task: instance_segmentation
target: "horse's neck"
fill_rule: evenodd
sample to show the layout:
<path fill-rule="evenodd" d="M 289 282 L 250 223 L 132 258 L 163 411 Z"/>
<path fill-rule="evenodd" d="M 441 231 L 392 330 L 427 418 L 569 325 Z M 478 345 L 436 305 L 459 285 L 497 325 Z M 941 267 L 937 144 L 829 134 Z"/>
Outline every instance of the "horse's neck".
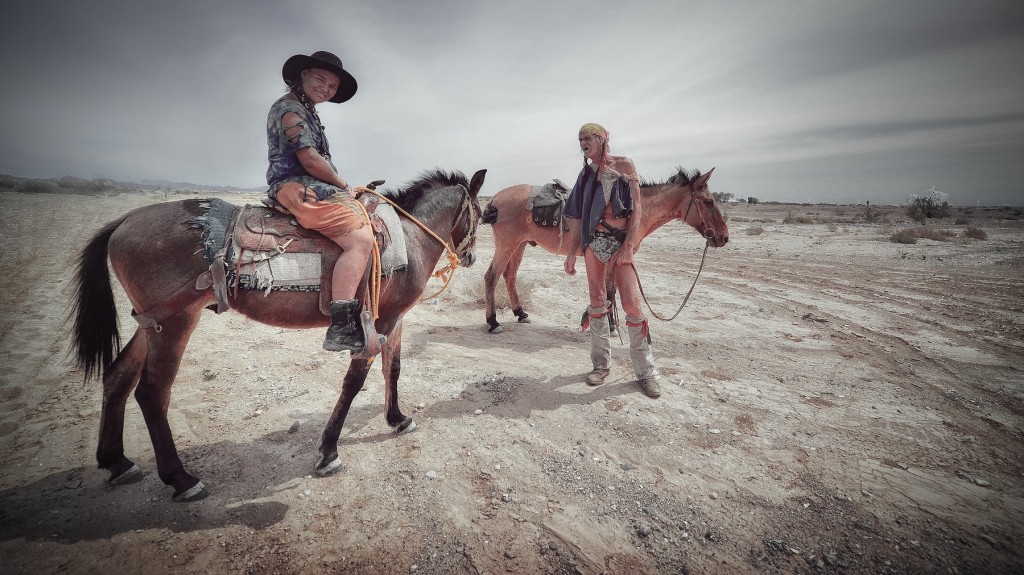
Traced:
<path fill-rule="evenodd" d="M 678 209 L 681 203 L 688 198 L 691 192 L 687 186 L 660 186 L 643 190 L 641 198 L 641 226 L 642 236 L 645 237 L 668 222 L 681 216 Z"/>

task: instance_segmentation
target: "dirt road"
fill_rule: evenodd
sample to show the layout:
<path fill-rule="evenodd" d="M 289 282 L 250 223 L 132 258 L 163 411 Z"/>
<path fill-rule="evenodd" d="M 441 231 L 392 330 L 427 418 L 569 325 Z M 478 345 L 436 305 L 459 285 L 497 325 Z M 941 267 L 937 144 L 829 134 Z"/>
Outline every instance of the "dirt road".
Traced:
<path fill-rule="evenodd" d="M 84 385 L 66 357 L 69 258 L 100 225 L 133 207 L 165 200 L 157 195 L 47 196 L 4 193 L 0 303 L 0 553 L 4 573 L 800 573 L 1009 573 L 1024 570 L 1024 222 L 1018 209 L 979 209 L 933 224 L 959 234 L 950 241 L 889 242 L 893 228 L 909 226 L 898 208 L 890 210 L 889 223 L 862 223 L 858 207 L 729 205 L 732 242 L 712 252 L 691 301 L 675 322 L 651 322 L 655 356 L 663 377 L 663 398 L 645 398 L 631 376 L 626 345 L 614 344 L 611 380 L 597 389 L 582 383 L 590 361 L 578 320 L 587 301 L 585 279 L 562 274 L 560 258 L 529 248 L 519 276 L 532 324 L 517 324 L 508 309 L 498 311 L 506 332 L 488 335 L 483 312 L 482 278 L 494 246 L 488 226 L 481 227 L 477 266 L 458 271 L 449 291 L 406 316 L 400 405 L 420 426 L 413 434 L 395 436 L 384 422 L 382 377 L 375 369 L 353 407 L 341 439 L 342 473 L 323 480 L 312 475 L 318 437 L 339 391 L 345 356 L 320 351 L 320 330 L 288 331 L 257 324 L 237 314 L 207 315 L 194 334 L 175 385 L 170 420 L 185 464 L 209 486 L 211 497 L 193 504 L 175 504 L 157 476 L 145 425 L 134 402 L 128 408 L 124 449 L 148 474 L 141 483 L 110 489 L 94 460 L 102 390 L 96 381 Z M 654 309 L 670 314 L 689 288 L 704 243 L 693 230 L 674 222 L 647 238 L 636 261 Z M 123 334 L 134 329 L 126 299 L 118 293 Z M 986 231 L 985 241 L 961 238 L 967 224 Z M 818 223 L 785 223 L 795 212 Z"/>

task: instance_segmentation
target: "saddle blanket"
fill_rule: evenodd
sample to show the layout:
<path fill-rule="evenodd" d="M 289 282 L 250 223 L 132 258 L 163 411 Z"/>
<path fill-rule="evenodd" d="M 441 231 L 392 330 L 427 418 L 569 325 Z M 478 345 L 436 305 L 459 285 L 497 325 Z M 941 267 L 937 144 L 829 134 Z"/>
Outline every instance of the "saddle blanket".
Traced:
<path fill-rule="evenodd" d="M 189 224 L 203 229 L 202 241 L 206 258 L 211 265 L 222 250 L 227 268 L 227 287 L 266 291 L 321 291 L 322 286 L 329 286 L 333 267 L 341 250 L 332 242 L 320 234 L 300 227 L 291 217 L 262 206 L 245 205 L 244 209 L 218 199 L 210 199 L 201 204 L 207 209 L 207 214 L 194 219 Z M 371 215 L 378 240 L 387 235 L 386 245 L 381 252 L 381 274 L 387 276 L 408 266 L 408 254 L 401 220 L 392 206 L 381 202 Z"/>

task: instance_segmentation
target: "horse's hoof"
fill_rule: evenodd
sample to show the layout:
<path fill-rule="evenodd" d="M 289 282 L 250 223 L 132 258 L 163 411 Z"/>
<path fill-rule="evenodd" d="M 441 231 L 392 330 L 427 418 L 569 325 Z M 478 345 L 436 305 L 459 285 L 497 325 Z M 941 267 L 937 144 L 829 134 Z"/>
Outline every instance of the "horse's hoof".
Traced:
<path fill-rule="evenodd" d="M 137 464 L 133 464 L 132 467 L 115 477 L 111 477 L 107 482 L 111 485 L 118 486 L 130 484 L 138 482 L 144 479 L 145 473 L 139 468 Z"/>
<path fill-rule="evenodd" d="M 206 498 L 209 494 L 203 483 L 200 481 L 191 488 L 173 496 L 172 498 L 174 502 L 194 502 Z"/>
<path fill-rule="evenodd" d="M 342 464 L 339 457 L 335 457 L 333 460 L 322 466 L 318 466 L 315 470 L 315 473 L 320 477 L 326 477 L 334 475 L 342 469 Z"/>
<path fill-rule="evenodd" d="M 531 320 L 526 316 L 522 317 L 521 317 L 516 321 L 519 323 L 523 323 L 527 324 L 531 323 Z"/>
<path fill-rule="evenodd" d="M 404 434 L 409 433 L 415 430 L 417 426 L 413 419 L 407 418 L 403 423 L 396 427 L 395 431 L 396 435 Z"/>
<path fill-rule="evenodd" d="M 493 334 L 501 333 L 504 331 L 504 327 L 500 325 L 495 325 L 497 326 L 491 326 L 488 331 Z"/>

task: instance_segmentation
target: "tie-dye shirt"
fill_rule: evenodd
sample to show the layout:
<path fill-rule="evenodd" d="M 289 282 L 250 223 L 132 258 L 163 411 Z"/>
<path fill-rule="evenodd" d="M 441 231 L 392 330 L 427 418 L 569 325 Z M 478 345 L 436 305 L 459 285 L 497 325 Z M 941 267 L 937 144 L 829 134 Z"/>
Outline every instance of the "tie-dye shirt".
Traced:
<path fill-rule="evenodd" d="M 335 186 L 328 184 L 309 175 L 298 159 L 297 152 L 303 148 L 314 147 L 330 164 L 337 171 L 330 159 L 330 154 L 327 140 L 315 117 L 299 102 L 290 98 L 283 97 L 274 103 L 267 117 L 267 134 L 269 166 L 266 175 L 268 186 L 268 195 L 273 199 L 282 183 L 299 182 L 316 192 L 319 201 L 341 190 Z M 297 137 L 289 138 L 286 134 L 282 119 L 287 112 L 293 112 L 301 118 L 302 131 Z"/>

